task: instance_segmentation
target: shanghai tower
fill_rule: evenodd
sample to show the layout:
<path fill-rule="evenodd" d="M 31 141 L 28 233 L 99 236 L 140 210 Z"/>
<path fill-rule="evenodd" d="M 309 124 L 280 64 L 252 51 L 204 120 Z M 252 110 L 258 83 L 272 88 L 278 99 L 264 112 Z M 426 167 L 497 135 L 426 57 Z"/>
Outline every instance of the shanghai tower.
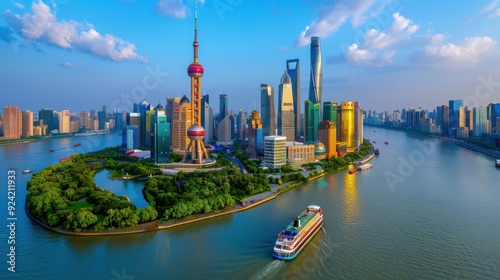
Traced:
<path fill-rule="evenodd" d="M 308 98 L 313 104 L 317 104 L 317 103 L 321 104 L 322 96 L 322 67 L 321 56 L 320 37 L 311 37 L 310 52 L 311 63 L 310 64 L 310 81 L 309 94 Z M 320 110 L 320 119 L 322 119 L 322 115 Z"/>

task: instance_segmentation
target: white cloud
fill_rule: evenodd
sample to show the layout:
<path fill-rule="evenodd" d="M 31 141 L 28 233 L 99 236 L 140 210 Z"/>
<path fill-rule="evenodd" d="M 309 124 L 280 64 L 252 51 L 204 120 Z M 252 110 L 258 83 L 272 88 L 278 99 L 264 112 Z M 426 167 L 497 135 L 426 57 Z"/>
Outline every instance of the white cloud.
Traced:
<path fill-rule="evenodd" d="M 163 15 L 172 17 L 177 18 L 185 18 L 187 15 L 186 10 L 187 10 L 185 5 L 183 4 L 182 0 L 161 0 L 157 3 L 156 8 L 156 12 Z"/>
<path fill-rule="evenodd" d="M 375 12 L 369 13 L 372 8 L 380 1 L 377 0 L 342 0 L 334 4 L 327 5 L 321 8 L 321 12 L 318 18 L 312 22 L 301 32 L 296 40 L 296 46 L 304 46 L 310 44 L 310 38 L 313 36 L 325 37 L 337 31 L 340 26 L 341 26 L 350 18 L 353 26 L 358 26 L 364 23 L 367 19 L 367 18 L 375 16 L 382 11 L 384 7 L 388 2 L 387 0 L 381 1 Z"/>
<path fill-rule="evenodd" d="M 488 14 L 488 16 L 486 16 L 490 19 L 495 18 L 500 16 L 500 0 L 494 0 L 480 10 L 480 14 Z"/>
<path fill-rule="evenodd" d="M 70 63 L 68 62 L 61 62 L 63 63 L 59 63 L 59 65 L 64 67 L 71 68 L 74 66 Z"/>
<path fill-rule="evenodd" d="M 24 9 L 24 5 L 18 2 L 14 2 L 14 5 L 21 9 Z"/>
<path fill-rule="evenodd" d="M 393 21 L 388 29 L 380 32 L 374 29 L 371 29 L 367 31 L 364 37 L 364 41 L 362 44 L 363 48 L 379 49 L 383 49 L 401 41 L 414 33 L 419 29 L 418 25 L 414 25 L 411 20 L 405 18 L 398 13 L 392 15 Z"/>
<path fill-rule="evenodd" d="M 346 55 L 347 62 L 355 65 L 364 66 L 374 66 L 378 67 L 383 66 L 390 64 L 395 53 L 395 51 L 391 50 L 384 51 L 379 54 L 373 51 L 366 49 L 359 48 L 357 44 L 353 44 L 347 48 Z"/>
<path fill-rule="evenodd" d="M 493 53 L 496 42 L 489 37 L 471 37 L 465 39 L 462 43 L 458 44 L 448 43 L 446 44 L 428 45 L 422 50 L 417 51 L 410 57 L 410 61 L 416 64 L 425 65 L 430 65 L 438 68 L 458 70 L 474 68 Z"/>
<path fill-rule="evenodd" d="M 27 39 L 33 41 L 39 41 L 47 44 L 66 49 L 74 49 L 100 57 L 116 61 L 134 60 L 144 62 L 148 60 L 135 52 L 136 47 L 132 44 L 119 38 L 109 34 L 102 35 L 97 32 L 91 24 L 84 24 L 73 21 L 58 21 L 55 15 L 51 11 L 50 7 L 41 1 L 37 3 L 33 3 L 31 7 L 33 13 L 26 13 L 22 16 L 15 14 L 8 10 L 3 15 L 13 29 Z"/>
<path fill-rule="evenodd" d="M 418 25 L 414 25 L 411 20 L 405 18 L 398 13 L 394 13 L 392 16 L 393 22 L 385 31 L 378 31 L 374 29 L 371 29 L 366 32 L 363 38 L 363 42 L 359 44 L 353 44 L 347 48 L 345 55 L 346 55 L 346 61 L 352 64 L 358 65 L 375 66 L 383 66 L 391 63 L 396 51 L 388 48 L 392 47 L 396 44 L 398 44 L 407 39 L 419 29 Z"/>
<path fill-rule="evenodd" d="M 456 45 L 458 44 L 449 43 L 445 45 L 433 46 L 427 46 L 425 49 L 425 54 L 430 57 L 441 58 L 449 60 L 468 62 L 477 62 L 480 56 L 485 53 L 491 50 L 495 46 L 495 41 L 489 37 L 473 37 L 469 38 L 466 38 L 463 43 Z"/>

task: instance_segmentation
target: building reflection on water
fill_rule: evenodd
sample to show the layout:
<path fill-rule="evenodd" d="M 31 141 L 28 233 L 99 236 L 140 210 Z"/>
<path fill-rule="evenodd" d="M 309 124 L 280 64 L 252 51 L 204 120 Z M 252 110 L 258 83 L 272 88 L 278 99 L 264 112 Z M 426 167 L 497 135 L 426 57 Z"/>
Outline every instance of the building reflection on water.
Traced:
<path fill-rule="evenodd" d="M 345 174 L 344 178 L 344 194 L 342 203 L 342 207 L 344 211 L 344 224 L 348 227 L 356 226 L 359 221 L 359 200 L 356 182 L 357 174 Z"/>

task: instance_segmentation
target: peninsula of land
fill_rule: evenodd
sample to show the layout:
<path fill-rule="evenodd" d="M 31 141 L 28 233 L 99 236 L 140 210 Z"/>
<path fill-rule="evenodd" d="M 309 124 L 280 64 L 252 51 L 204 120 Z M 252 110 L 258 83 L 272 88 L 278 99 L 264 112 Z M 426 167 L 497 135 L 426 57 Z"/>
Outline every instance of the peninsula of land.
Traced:
<path fill-rule="evenodd" d="M 281 193 L 327 174 L 346 169 L 351 163 L 361 164 L 371 159 L 375 152 L 369 141 L 365 141 L 357 152 L 341 157 L 302 166 L 301 171 L 288 168 L 267 171 L 272 172 L 281 171 L 280 176 L 271 176 L 262 172 L 257 174 L 244 174 L 227 159 L 220 157 L 216 160 L 218 169 L 205 172 L 196 171 L 165 175 L 157 166 L 147 161 L 132 159 L 118 152 L 118 148 L 109 148 L 102 151 L 79 155 L 75 155 L 68 160 L 48 167 L 34 174 L 28 183 L 28 192 L 25 209 L 30 218 L 47 229 L 61 234 L 94 236 L 138 233 L 159 230 L 246 210 L 273 199 Z M 103 190 L 94 184 L 93 176 L 102 169 L 108 169 L 116 178 L 127 174 L 150 178 L 144 183 L 143 194 L 149 205 L 144 208 L 137 208 L 125 197 L 118 197 L 109 191 Z M 248 159 L 237 151 L 234 155 L 248 165 Z"/>

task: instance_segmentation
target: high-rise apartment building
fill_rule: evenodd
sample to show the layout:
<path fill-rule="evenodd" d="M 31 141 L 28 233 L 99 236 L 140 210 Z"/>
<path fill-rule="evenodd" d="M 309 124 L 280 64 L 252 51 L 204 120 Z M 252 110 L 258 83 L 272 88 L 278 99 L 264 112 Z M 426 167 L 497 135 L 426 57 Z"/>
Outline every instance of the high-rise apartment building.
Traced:
<path fill-rule="evenodd" d="M 274 96 L 274 90 L 272 86 L 267 84 L 261 84 L 261 117 L 263 133 L 264 136 L 275 135 L 275 117 Z"/>
<path fill-rule="evenodd" d="M 481 107 L 474 107 L 473 110 L 473 121 L 474 125 L 473 134 L 474 137 L 481 137 L 483 133 L 487 133 L 486 125 L 487 121 L 487 108 L 483 106 L 479 106 Z"/>
<path fill-rule="evenodd" d="M 473 110 L 468 110 L 465 106 L 466 113 L 465 111 L 466 119 L 466 124 L 465 126 L 470 130 L 468 131 L 472 133 L 472 132 L 474 129 L 474 121 Z"/>
<path fill-rule="evenodd" d="M 354 148 L 357 149 L 362 145 L 363 141 L 363 111 L 361 107 L 359 102 L 355 101 L 357 102 L 354 102 L 354 130 Z"/>
<path fill-rule="evenodd" d="M 22 134 L 22 115 L 18 107 L 19 106 L 5 106 L 3 109 L 4 132 L 4 139 L 19 139 Z"/>
<path fill-rule="evenodd" d="M 178 107 L 174 109 L 174 114 L 171 131 L 172 135 L 172 150 L 176 153 L 180 153 L 184 154 L 189 144 L 190 140 L 187 135 L 187 131 L 190 126 L 191 128 L 192 114 L 192 109 L 189 100 L 186 96 L 183 96 L 180 102 Z"/>
<path fill-rule="evenodd" d="M 139 146 L 142 147 L 150 148 L 151 146 L 151 140 L 150 136 L 151 132 L 151 122 L 155 113 L 155 107 L 151 104 L 144 100 L 140 105 L 140 119 L 141 123 L 139 129 Z"/>
<path fill-rule="evenodd" d="M 301 135 L 301 110 L 300 87 L 300 59 L 292 59 L 286 61 L 286 70 L 291 79 L 292 83 L 293 102 L 294 112 L 294 125 L 295 139 L 299 139 Z"/>
<path fill-rule="evenodd" d="M 123 115 L 123 114 L 117 111 L 113 113 L 114 127 L 113 129 L 116 130 L 121 131 L 124 124 Z"/>
<path fill-rule="evenodd" d="M 3 127 L 4 129 L 3 115 L 0 114 L 0 136 L 3 136 Z"/>
<path fill-rule="evenodd" d="M 217 139 L 217 143 L 225 145 L 232 144 L 231 135 L 231 122 L 230 117 L 228 114 L 225 118 L 220 121 L 218 127 L 217 132 L 218 136 Z"/>
<path fill-rule="evenodd" d="M 80 128 L 84 128 L 86 130 L 90 130 L 91 125 L 90 124 L 90 117 L 89 113 L 84 110 L 82 110 L 79 115 L 79 124 Z"/>
<path fill-rule="evenodd" d="M 500 118 L 500 103 L 495 103 L 497 104 L 492 103 L 487 106 L 489 112 L 488 119 L 489 119 L 491 123 L 492 133 L 500 134 L 500 129 L 497 129 L 500 127 L 500 123 L 498 122 L 498 118 Z"/>
<path fill-rule="evenodd" d="M 310 57 L 311 61 L 310 66 L 310 76 L 309 97 L 308 99 L 314 104 L 318 103 L 321 104 L 322 100 L 322 61 L 321 56 L 320 37 L 311 37 L 310 52 Z M 320 112 L 320 118 L 322 118 L 321 109 L 320 107 Z"/>
<path fill-rule="evenodd" d="M 204 142 L 207 143 L 213 141 L 214 126 L 214 122 L 213 109 L 210 107 L 209 102 L 209 95 L 204 95 L 202 98 L 202 111 L 201 109 L 202 115 L 201 119 L 202 125 L 201 123 L 202 126 L 205 130 L 205 135 Z"/>
<path fill-rule="evenodd" d="M 39 122 L 43 121 L 43 125 L 47 125 L 47 133 L 51 133 L 55 128 L 54 121 L 54 111 L 50 108 L 44 108 L 39 111 Z"/>
<path fill-rule="evenodd" d="M 247 125 L 248 120 L 247 117 L 247 111 L 241 110 L 240 110 L 237 117 L 237 138 L 241 140 L 245 140 L 246 139 Z"/>
<path fill-rule="evenodd" d="M 206 119 L 206 110 L 204 109 L 209 108 L 204 105 L 208 104 L 209 106 L 209 96 L 210 95 L 206 94 L 202 96 L 201 101 L 201 126 L 205 128 L 206 131 L 206 129 L 205 125 L 207 120 Z"/>
<path fill-rule="evenodd" d="M 278 114 L 278 134 L 286 137 L 287 141 L 294 141 L 295 137 L 294 124 L 295 117 L 294 110 L 294 105 L 292 85 L 292 81 L 290 77 L 285 70 L 285 71 L 281 79 L 281 82 L 279 86 L 279 91 Z"/>
<path fill-rule="evenodd" d="M 58 113 L 59 127 L 59 133 L 70 133 L 70 114 L 69 110 L 62 110 L 62 111 Z"/>
<path fill-rule="evenodd" d="M 98 122 L 98 129 L 101 130 L 105 130 L 106 128 L 106 122 L 108 122 L 108 118 L 107 113 L 106 111 L 99 111 L 97 112 Z"/>
<path fill-rule="evenodd" d="M 466 127 L 467 113 L 466 107 L 462 106 L 460 106 L 459 111 L 459 118 L 458 127 Z"/>
<path fill-rule="evenodd" d="M 22 135 L 26 137 L 33 136 L 33 112 L 29 111 L 31 110 L 27 110 L 22 113 Z"/>
<path fill-rule="evenodd" d="M 319 116 L 319 110 L 320 104 L 318 103 L 314 103 L 310 100 L 306 100 L 305 103 L 305 142 L 316 142 L 318 139 L 318 133 L 317 135 L 320 117 Z"/>
<path fill-rule="evenodd" d="M 138 147 L 138 126 L 136 125 L 127 125 L 122 127 L 122 144 L 121 149 L 125 150 L 126 151 L 133 149 L 137 149 Z M 133 114 L 139 114 L 137 113 L 130 113 Z"/>
<path fill-rule="evenodd" d="M 286 138 L 283 136 L 273 135 L 271 136 L 266 136 L 264 139 L 264 163 L 270 168 L 280 168 L 286 164 Z"/>
<path fill-rule="evenodd" d="M 439 128 L 437 129 L 441 131 L 441 135 L 448 135 L 449 131 L 449 107 L 446 105 L 441 105 L 436 108 L 436 124 Z"/>
<path fill-rule="evenodd" d="M 234 110 L 230 110 L 229 113 L 230 124 L 231 138 L 236 138 L 237 136 L 237 119 L 234 113 Z"/>
<path fill-rule="evenodd" d="M 167 117 L 167 121 L 170 125 L 171 130 L 172 128 L 173 121 L 174 115 L 174 111 L 179 105 L 181 98 L 179 97 L 173 97 L 171 98 L 167 98 L 166 103 L 165 113 Z M 170 143 L 173 143 L 173 139 L 172 141 L 173 134 L 171 132 L 170 137 Z"/>
<path fill-rule="evenodd" d="M 456 135 L 456 130 L 459 126 L 460 122 L 460 109 L 463 105 L 463 101 L 461 100 L 449 100 L 449 136 Z"/>
<path fill-rule="evenodd" d="M 166 104 L 165 113 L 167 117 L 167 122 L 172 123 L 173 118 L 174 114 L 174 109 L 178 106 L 181 99 L 180 97 L 174 97 L 170 98 L 167 98 L 166 100 Z"/>

